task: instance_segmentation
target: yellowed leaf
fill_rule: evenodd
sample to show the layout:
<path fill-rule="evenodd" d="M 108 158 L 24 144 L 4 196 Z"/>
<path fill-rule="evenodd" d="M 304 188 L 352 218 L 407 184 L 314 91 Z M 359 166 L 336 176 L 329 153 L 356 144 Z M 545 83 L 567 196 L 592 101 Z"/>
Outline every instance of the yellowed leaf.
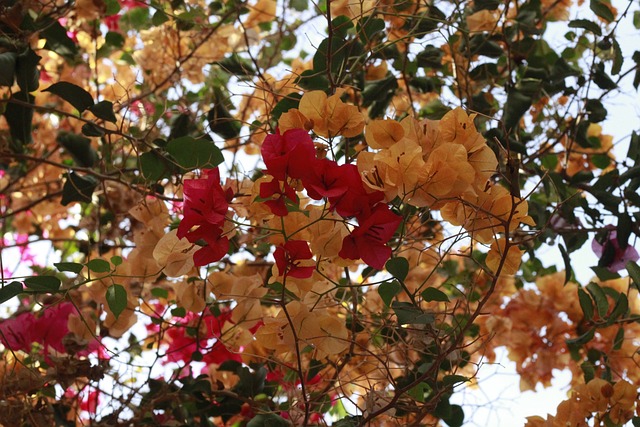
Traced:
<path fill-rule="evenodd" d="M 390 120 L 374 120 L 367 125 L 365 133 L 365 139 L 369 147 L 376 149 L 388 148 L 399 141 L 404 137 L 405 132 L 402 125 L 398 122 L 394 120 Z"/>

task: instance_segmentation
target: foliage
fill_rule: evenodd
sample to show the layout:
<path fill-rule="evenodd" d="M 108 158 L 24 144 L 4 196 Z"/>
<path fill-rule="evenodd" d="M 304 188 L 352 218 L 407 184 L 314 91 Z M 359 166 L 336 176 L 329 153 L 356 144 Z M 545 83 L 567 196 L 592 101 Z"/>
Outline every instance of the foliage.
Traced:
<path fill-rule="evenodd" d="M 494 361 L 499 346 L 515 361 L 522 391 L 550 385 L 556 369 L 572 372 L 572 391 L 553 416 L 528 418 L 527 426 L 637 425 L 640 270 L 635 244 L 640 233 L 640 134 L 615 135 L 629 147 L 625 158 L 614 154 L 614 137 L 605 133 L 611 99 L 625 88 L 640 86 L 640 51 L 632 52 L 617 37 L 622 25 L 640 16 L 629 0 L 619 11 L 605 0 L 590 0 L 588 10 L 568 0 L 476 0 L 472 2 L 211 0 L 8 1 L 0 13 L 0 211 L 2 227 L 0 300 L 6 308 L 0 328 L 1 425 L 96 425 L 307 426 L 462 425 L 472 414 L 450 398 L 463 387 L 474 384 L 483 363 Z M 599 256 L 592 281 L 579 285 L 574 274 L 587 268 L 575 254 L 583 247 Z M 538 258 L 551 250 L 564 265 L 564 272 Z"/>

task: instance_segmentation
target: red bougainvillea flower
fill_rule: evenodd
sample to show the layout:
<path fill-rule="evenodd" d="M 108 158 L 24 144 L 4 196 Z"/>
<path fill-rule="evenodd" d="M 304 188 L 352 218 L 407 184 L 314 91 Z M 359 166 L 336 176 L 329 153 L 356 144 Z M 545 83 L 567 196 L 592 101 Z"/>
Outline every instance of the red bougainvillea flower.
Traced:
<path fill-rule="evenodd" d="M 228 249 L 228 239 L 221 236 L 232 193 L 230 189 L 226 191 L 221 187 L 219 169 L 204 170 L 205 178 L 185 180 L 184 185 L 184 215 L 177 230 L 177 235 L 180 239 L 186 237 L 192 244 L 202 239 L 209 245 L 197 251 L 194 255 L 195 266 L 201 266 L 221 259 L 226 253 Z"/>
<path fill-rule="evenodd" d="M 193 354 L 198 350 L 203 356 L 202 361 L 206 363 L 221 363 L 227 360 L 241 361 L 240 355 L 231 352 L 218 340 L 221 336 L 223 326 L 230 320 L 232 312 L 224 309 L 218 317 L 207 311 L 202 314 L 189 313 L 183 318 L 173 318 L 177 326 L 167 329 L 165 338 L 169 347 L 165 358 L 161 363 L 179 362 L 187 364 L 191 362 Z"/>
<path fill-rule="evenodd" d="M 309 172 L 303 179 L 303 184 L 309 196 L 315 200 L 319 200 L 325 197 L 330 198 L 337 199 L 344 195 L 349 189 L 349 181 L 344 178 L 349 176 L 349 165 L 339 165 L 334 161 L 326 159 L 320 159 L 310 165 Z"/>
<path fill-rule="evenodd" d="M 312 140 L 307 131 L 300 129 L 290 129 L 280 136 L 280 133 L 267 135 L 262 145 L 261 151 L 264 163 L 267 167 L 267 172 L 278 180 L 283 181 L 288 177 L 296 179 L 300 179 L 307 175 L 310 171 L 311 164 L 316 160 L 315 148 Z"/>
<path fill-rule="evenodd" d="M 49 306 L 40 313 L 23 312 L 0 323 L 0 341 L 5 347 L 14 351 L 21 350 L 28 353 L 32 350 L 32 343 L 40 343 L 46 355 L 50 348 L 61 353 L 67 353 L 63 343 L 63 338 L 69 333 L 68 324 L 69 315 L 77 313 L 73 303 L 65 302 L 54 306 Z M 101 344 L 96 340 L 92 340 L 85 349 L 81 350 L 77 354 L 83 356 L 99 350 Z"/>
<path fill-rule="evenodd" d="M 383 269 L 386 262 L 391 256 L 392 250 L 386 244 L 393 236 L 399 225 L 403 221 L 401 217 L 392 212 L 386 204 L 378 204 L 373 209 L 370 215 L 364 218 L 358 218 L 360 224 L 350 234 L 344 238 L 342 248 L 338 255 L 346 259 L 361 259 L 370 266 L 379 270 Z"/>
<path fill-rule="evenodd" d="M 282 246 L 276 248 L 274 255 L 279 272 L 285 277 L 289 276 L 302 279 L 311 277 L 316 267 L 300 261 L 307 261 L 312 259 L 313 255 L 309 247 L 308 242 L 300 240 L 289 240 Z"/>
<path fill-rule="evenodd" d="M 633 246 L 629 245 L 623 250 L 620 246 L 617 237 L 617 233 L 615 230 L 611 230 L 601 239 L 594 239 L 592 242 L 592 251 L 600 258 L 599 265 L 601 267 L 605 267 L 612 272 L 617 272 L 626 268 L 626 264 L 629 262 L 635 262 L 639 260 L 640 256 L 636 249 Z"/>
<path fill-rule="evenodd" d="M 270 208 L 273 214 L 280 216 L 285 216 L 289 213 L 286 204 L 286 199 L 290 200 L 291 202 L 296 203 L 298 199 L 296 192 L 286 181 L 280 182 L 274 178 L 272 181 L 260 183 L 260 197 L 264 199 L 270 199 L 263 202 Z"/>
<path fill-rule="evenodd" d="M 356 165 L 349 164 L 341 166 L 340 172 L 342 173 L 341 178 L 348 190 L 338 196 L 332 196 L 328 197 L 332 208 L 335 208 L 336 212 L 343 217 L 362 216 L 368 216 L 373 206 L 384 198 L 384 193 L 380 191 L 368 192 L 365 188 L 360 174 Z"/>

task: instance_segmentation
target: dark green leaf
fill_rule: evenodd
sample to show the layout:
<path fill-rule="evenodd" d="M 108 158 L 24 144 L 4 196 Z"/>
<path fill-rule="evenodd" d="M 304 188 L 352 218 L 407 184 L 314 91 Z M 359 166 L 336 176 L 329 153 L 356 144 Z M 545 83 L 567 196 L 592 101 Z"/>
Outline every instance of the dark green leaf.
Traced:
<path fill-rule="evenodd" d="M 291 423 L 283 418 L 275 414 L 271 413 L 265 414 L 259 414 L 253 417 L 246 425 L 246 427 L 290 427 Z"/>
<path fill-rule="evenodd" d="M 569 22 L 568 25 L 569 28 L 581 28 L 591 32 L 598 36 L 602 36 L 602 32 L 600 26 L 596 23 L 592 21 L 585 19 L 577 19 Z"/>
<path fill-rule="evenodd" d="M 584 315 L 585 319 L 589 321 L 592 320 L 594 313 L 593 303 L 591 298 L 588 293 L 583 290 L 582 288 L 578 288 L 578 292 L 579 302 Z"/>
<path fill-rule="evenodd" d="M 563 245 L 559 243 L 559 249 L 561 253 L 563 260 L 565 268 L 565 272 L 564 285 L 566 285 L 569 281 L 571 277 L 572 273 L 571 260 L 569 255 L 567 251 Z"/>
<path fill-rule="evenodd" d="M 402 282 L 406 277 L 409 271 L 409 264 L 407 259 L 402 257 L 398 257 L 390 259 L 385 266 L 387 270 L 391 275 L 397 279 Z"/>
<path fill-rule="evenodd" d="M 444 54 L 443 50 L 439 48 L 432 45 L 426 45 L 422 51 L 417 54 L 416 59 L 417 65 L 421 67 L 438 69 L 443 67 L 442 60 Z"/>
<path fill-rule="evenodd" d="M 616 83 L 609 77 L 605 71 L 603 62 L 594 65 L 593 76 L 593 80 L 596 85 L 602 89 L 606 90 L 613 89 L 617 87 Z"/>
<path fill-rule="evenodd" d="M 633 221 L 630 215 L 623 212 L 618 215 L 618 223 L 616 229 L 616 236 L 618 244 L 621 249 L 626 249 L 628 245 L 628 241 L 632 231 L 633 225 Z"/>
<path fill-rule="evenodd" d="M 159 298 L 167 299 L 169 295 L 168 294 L 168 290 L 161 288 L 153 288 L 152 290 L 151 288 L 151 293 L 154 297 Z"/>
<path fill-rule="evenodd" d="M 434 287 L 429 287 L 421 293 L 422 298 L 428 302 L 436 301 L 443 302 L 448 302 L 449 300 L 448 296 L 442 291 Z"/>
<path fill-rule="evenodd" d="M 308 6 L 308 0 L 291 0 L 290 2 L 290 6 L 295 10 L 299 12 L 301 12 L 307 10 Z"/>
<path fill-rule="evenodd" d="M 166 177 L 167 177 L 172 170 L 174 166 L 156 149 L 145 153 L 139 156 L 140 170 L 144 178 L 149 181 L 157 181 Z"/>
<path fill-rule="evenodd" d="M 610 271 L 608 268 L 601 266 L 597 267 L 591 267 L 592 271 L 595 273 L 599 280 L 604 281 L 616 279 L 620 278 L 620 275 L 618 273 Z"/>
<path fill-rule="evenodd" d="M 448 417 L 441 419 L 450 427 L 461 427 L 464 422 L 464 411 L 460 405 L 455 404 L 451 405 L 450 414 Z"/>
<path fill-rule="evenodd" d="M 61 262 L 57 263 L 54 263 L 54 266 L 61 272 L 72 272 L 78 274 L 84 267 L 84 265 L 79 263 L 71 262 Z"/>
<path fill-rule="evenodd" d="M 352 20 L 348 17 L 344 15 L 339 15 L 332 20 L 333 35 L 340 38 L 346 38 L 349 30 L 353 29 L 354 27 Z"/>
<path fill-rule="evenodd" d="M 180 167 L 186 170 L 192 170 L 198 168 L 212 168 L 217 166 L 224 161 L 221 151 L 213 142 L 186 136 L 171 141 L 167 144 L 166 149 L 168 153 L 172 156 Z"/>
<path fill-rule="evenodd" d="M 626 268 L 636 288 L 636 289 L 640 290 L 640 266 L 636 263 L 632 261 L 630 261 L 626 264 Z"/>
<path fill-rule="evenodd" d="M 94 177 L 88 175 L 84 176 L 79 175 L 75 172 L 71 172 L 67 174 L 64 174 L 65 182 L 63 187 L 61 204 L 65 206 L 74 201 L 89 203 L 92 199 L 92 195 L 98 183 Z"/>
<path fill-rule="evenodd" d="M 12 139 L 17 144 L 28 144 L 32 142 L 32 130 L 33 108 L 23 104 L 33 104 L 35 100 L 34 96 L 26 92 L 20 91 L 12 95 L 6 106 L 4 114 L 5 115 Z"/>
<path fill-rule="evenodd" d="M 24 280 L 25 286 L 31 290 L 38 292 L 54 293 L 60 289 L 61 283 L 60 279 L 54 276 L 32 276 L 34 277 L 29 277 Z"/>
<path fill-rule="evenodd" d="M 420 308 L 413 305 L 411 303 L 394 301 L 391 306 L 395 313 L 397 318 L 398 324 L 402 325 L 409 324 L 430 324 L 434 322 L 434 317 L 432 314 L 423 312 Z"/>
<path fill-rule="evenodd" d="M 43 92 L 50 92 L 60 97 L 69 103 L 81 113 L 95 104 L 91 95 L 91 94 L 79 86 L 68 82 L 58 82 L 43 90 Z"/>
<path fill-rule="evenodd" d="M 109 101 L 101 101 L 89 107 L 88 110 L 92 112 L 95 116 L 99 118 L 109 122 L 116 123 L 117 119 L 115 114 L 113 110 L 113 104 Z"/>
<path fill-rule="evenodd" d="M 87 261 L 87 266 L 92 272 L 99 273 L 103 273 L 108 272 L 111 270 L 111 266 L 109 262 L 105 260 L 101 259 L 93 259 L 88 262 Z"/>
<path fill-rule="evenodd" d="M 460 375 L 445 375 L 442 381 L 445 386 L 453 386 L 453 385 L 466 382 L 471 380 L 468 377 Z"/>
<path fill-rule="evenodd" d="M 600 100 L 596 99 L 588 99 L 585 104 L 585 109 L 589 116 L 589 122 L 593 123 L 597 123 L 602 121 L 606 118 L 608 113 L 606 109 Z"/>
<path fill-rule="evenodd" d="M 127 293 L 125 289 L 122 285 L 117 284 L 113 284 L 107 289 L 106 294 L 106 300 L 109 308 L 113 314 L 116 319 L 118 319 L 119 315 L 124 311 L 127 306 Z"/>
<path fill-rule="evenodd" d="M 614 339 L 613 344 L 613 350 L 620 350 L 624 341 L 625 332 L 624 327 L 620 326 L 618 330 Z"/>
<path fill-rule="evenodd" d="M 505 127 L 508 131 L 512 129 L 518 125 L 520 120 L 532 105 L 532 98 L 518 90 L 513 89 L 508 92 L 507 99 L 504 107 L 503 120 Z"/>
<path fill-rule="evenodd" d="M 252 64 L 249 60 L 242 58 L 236 53 L 232 53 L 231 55 L 220 61 L 215 63 L 219 66 L 225 71 L 230 74 L 242 77 L 255 77 L 256 72 Z"/>
<path fill-rule="evenodd" d="M 362 43 L 366 44 L 371 42 L 375 38 L 379 37 L 385 29 L 385 24 L 384 20 L 378 18 L 374 18 L 373 15 L 368 15 L 357 22 L 356 29 L 357 33 Z"/>
<path fill-rule="evenodd" d="M 23 287 L 21 283 L 16 281 L 14 281 L 0 288 L 0 304 L 2 304 L 23 292 Z"/>
<path fill-rule="evenodd" d="M 599 285 L 594 282 L 590 282 L 587 286 L 587 290 L 595 302 L 596 310 L 600 318 L 604 318 L 607 313 L 609 308 L 609 304 L 606 295 L 603 290 Z"/>
<path fill-rule="evenodd" d="M 629 310 L 628 299 L 624 293 L 619 293 L 617 300 L 616 298 L 616 303 L 608 318 L 607 325 L 611 325 L 619 319 L 628 315 L 628 308 Z"/>
<path fill-rule="evenodd" d="M 0 54 L 0 86 L 12 86 L 15 79 L 17 54 L 14 52 L 4 52 Z"/>
<path fill-rule="evenodd" d="M 585 383 L 587 383 L 592 379 L 595 377 L 595 367 L 592 362 L 588 361 L 584 361 L 580 366 L 582 370 L 584 375 L 584 379 Z"/>
<path fill-rule="evenodd" d="M 592 340 L 595 334 L 595 327 L 593 327 L 586 332 L 576 338 L 568 339 L 565 341 L 568 347 L 576 346 L 581 346 L 587 343 Z"/>
<path fill-rule="evenodd" d="M 615 37 L 612 41 L 613 45 L 612 46 L 614 55 L 611 72 L 612 75 L 617 75 L 620 73 L 624 60 L 620 46 Z"/>
<path fill-rule="evenodd" d="M 231 139 L 239 136 L 241 129 L 241 123 L 231 115 L 222 101 L 217 101 L 209 112 L 207 118 L 211 131 L 226 139 Z"/>
<path fill-rule="evenodd" d="M 271 111 L 271 120 L 277 123 L 282 113 L 289 111 L 289 109 L 294 108 L 298 108 L 300 99 L 301 99 L 302 95 L 298 93 L 294 93 L 286 96 L 281 99 Z"/>
<path fill-rule="evenodd" d="M 296 80 L 296 84 L 302 88 L 308 91 L 315 90 L 324 90 L 329 86 L 329 82 L 325 74 L 321 73 L 318 73 L 313 70 L 304 70 Z M 287 99 L 285 98 L 283 101 Z"/>
<path fill-rule="evenodd" d="M 152 19 L 152 24 L 155 26 L 159 26 L 165 22 L 167 22 L 169 19 L 166 13 L 161 9 L 157 9 L 155 13 L 153 14 Z"/>
<path fill-rule="evenodd" d="M 100 137 L 104 135 L 105 133 L 102 129 L 95 124 L 91 122 L 87 122 L 81 128 L 83 135 L 91 137 Z"/>
<path fill-rule="evenodd" d="M 39 88 L 40 73 L 38 66 L 41 57 L 34 52 L 31 48 L 28 48 L 17 57 L 16 66 L 16 80 L 21 90 L 27 92 L 33 92 Z"/>
<path fill-rule="evenodd" d="M 57 20 L 51 20 L 40 35 L 46 40 L 44 47 L 44 49 L 50 50 L 69 60 L 74 59 L 78 52 L 78 47 L 76 44 L 68 35 L 67 29 L 62 26 Z"/>
<path fill-rule="evenodd" d="M 378 292 L 381 298 L 387 307 L 391 306 L 391 302 L 401 289 L 401 285 L 395 280 L 390 280 L 380 284 L 378 288 Z"/>
<path fill-rule="evenodd" d="M 91 145 L 91 140 L 83 136 L 64 131 L 62 131 L 57 136 L 56 141 L 69 152 L 77 164 L 80 166 L 89 168 L 94 166 L 98 159 L 98 155 Z"/>
<path fill-rule="evenodd" d="M 601 0 L 590 0 L 590 8 L 597 16 L 602 18 L 606 21 L 610 23 L 610 22 L 614 21 L 615 17 L 613 13 L 609 7 Z"/>

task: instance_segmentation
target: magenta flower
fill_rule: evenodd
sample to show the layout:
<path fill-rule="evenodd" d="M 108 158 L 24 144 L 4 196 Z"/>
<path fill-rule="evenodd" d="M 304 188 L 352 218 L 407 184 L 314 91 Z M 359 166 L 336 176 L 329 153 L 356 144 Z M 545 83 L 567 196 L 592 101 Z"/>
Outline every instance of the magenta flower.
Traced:
<path fill-rule="evenodd" d="M 629 245 L 623 250 L 619 245 L 617 238 L 617 233 L 615 230 L 611 230 L 601 242 L 596 239 L 592 240 L 592 251 L 600 258 L 599 265 L 601 267 L 605 267 L 610 271 L 615 273 L 626 268 L 626 264 L 631 261 L 636 262 L 640 257 L 637 251 L 633 246 Z"/>

